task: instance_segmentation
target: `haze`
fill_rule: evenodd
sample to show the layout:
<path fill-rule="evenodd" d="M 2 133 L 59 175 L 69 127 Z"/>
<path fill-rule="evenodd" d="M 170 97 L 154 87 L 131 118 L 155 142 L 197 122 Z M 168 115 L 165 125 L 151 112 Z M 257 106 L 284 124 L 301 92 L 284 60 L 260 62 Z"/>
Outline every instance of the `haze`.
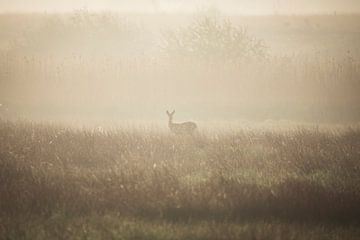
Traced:
<path fill-rule="evenodd" d="M 0 118 L 10 119 L 75 120 L 85 123 L 97 120 L 158 122 L 166 127 L 166 110 L 176 110 L 174 121 L 192 120 L 199 123 L 207 121 L 262 122 L 355 123 L 360 122 L 360 43 L 360 14 L 344 14 L 358 12 L 360 3 L 356 1 L 294 1 L 164 1 L 113 1 L 22 1 L 1 1 L 0 30 Z"/>
<path fill-rule="evenodd" d="M 21 0 L 3 1 L 0 2 L 0 8 L 2 12 L 31 11 L 70 11 L 74 9 L 85 8 L 92 10 L 130 11 L 145 12 L 156 12 L 160 11 L 165 12 L 182 11 L 184 12 L 193 11 L 204 6 L 212 6 L 217 8 L 224 12 L 246 14 L 297 14 L 332 13 L 336 12 L 341 13 L 355 13 L 360 11 L 360 2 L 357 0 L 293 0 L 289 1 L 281 0 L 217 0 L 197 0 L 195 1 L 185 0 L 124 0 L 120 1 L 112 0 L 103 1 L 99 0 L 79 0 L 75 1 L 65 0 L 61 1 L 49 0 L 39 0 L 33 1 Z"/>

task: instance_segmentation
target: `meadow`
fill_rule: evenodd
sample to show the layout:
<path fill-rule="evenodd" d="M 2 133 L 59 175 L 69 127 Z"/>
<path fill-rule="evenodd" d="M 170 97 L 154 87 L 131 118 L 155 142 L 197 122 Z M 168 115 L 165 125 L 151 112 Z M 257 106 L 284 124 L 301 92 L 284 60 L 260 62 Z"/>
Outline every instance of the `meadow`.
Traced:
<path fill-rule="evenodd" d="M 358 229 L 360 191 L 359 187 L 360 131 L 356 129 L 326 131 L 302 128 L 284 131 L 234 129 L 227 133 L 213 131 L 199 132 L 193 136 L 179 136 L 153 129 L 118 129 L 110 131 L 102 131 L 87 129 L 79 130 L 62 126 L 25 122 L 12 122 L 2 121 L 0 125 L 0 167 L 1 177 L 0 194 L 1 222 L 0 235 L 5 239 L 104 239 L 321 239 L 357 239 L 360 233 Z"/>
<path fill-rule="evenodd" d="M 360 199 L 360 103 L 360 15 L 223 16 L 216 11 L 200 12 L 194 15 L 157 13 L 152 14 L 97 12 L 82 9 L 69 13 L 0 13 L 0 239 L 287 239 L 359 239 Z M 166 110 L 176 109 L 175 122 L 192 120 L 197 123 L 198 129 L 194 135 L 175 135 L 168 130 Z"/>

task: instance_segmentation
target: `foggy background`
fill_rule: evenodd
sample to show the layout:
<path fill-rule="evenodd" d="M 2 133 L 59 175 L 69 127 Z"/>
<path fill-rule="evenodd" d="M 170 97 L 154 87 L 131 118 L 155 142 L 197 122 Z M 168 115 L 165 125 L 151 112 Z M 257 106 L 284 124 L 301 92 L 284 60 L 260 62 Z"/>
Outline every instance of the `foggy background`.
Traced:
<path fill-rule="evenodd" d="M 360 119 L 360 72 L 359 68 L 360 44 L 360 15 L 355 14 L 360 8 L 358 1 L 259 1 L 107 1 L 37 1 L 1 1 L 0 34 L 0 117 L 8 119 L 73 120 L 88 122 L 94 121 L 167 122 L 165 111 L 175 109 L 175 121 L 192 120 L 200 122 L 213 121 L 247 121 L 251 122 L 280 121 L 319 123 L 357 123 Z"/>
<path fill-rule="evenodd" d="M 79 0 L 75 1 L 65 0 L 61 1 L 49 0 L 37 0 L 33 1 L 17 0 L 12 1 L 0 1 L 1 11 L 67 11 L 85 7 L 91 10 L 135 11 L 141 12 L 164 11 L 193 11 L 197 8 L 205 6 L 212 6 L 217 8 L 222 11 L 229 13 L 256 14 L 266 14 L 281 13 L 285 14 L 304 13 L 327 13 L 340 12 L 355 13 L 360 11 L 360 2 L 356 0 L 267 0 L 189 0 L 124 0 L 120 1 L 114 0 Z"/>

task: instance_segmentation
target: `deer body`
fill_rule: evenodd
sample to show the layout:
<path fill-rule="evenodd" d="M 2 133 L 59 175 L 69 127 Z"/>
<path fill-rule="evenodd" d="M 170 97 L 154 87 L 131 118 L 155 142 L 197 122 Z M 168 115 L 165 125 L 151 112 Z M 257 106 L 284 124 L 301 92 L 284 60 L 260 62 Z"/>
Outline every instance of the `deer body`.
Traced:
<path fill-rule="evenodd" d="M 196 130 L 197 126 L 194 122 L 175 123 L 173 123 L 173 116 L 175 112 L 175 111 L 170 112 L 166 111 L 167 114 L 169 118 L 168 125 L 169 129 L 174 133 L 177 134 L 191 134 Z"/>

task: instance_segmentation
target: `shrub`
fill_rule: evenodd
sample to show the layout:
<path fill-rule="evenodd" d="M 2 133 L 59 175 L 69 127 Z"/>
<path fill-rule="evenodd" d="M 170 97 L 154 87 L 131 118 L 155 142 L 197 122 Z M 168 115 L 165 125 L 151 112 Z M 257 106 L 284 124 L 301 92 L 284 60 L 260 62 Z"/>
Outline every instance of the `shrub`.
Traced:
<path fill-rule="evenodd" d="M 196 17 L 189 26 L 172 31 L 163 32 L 163 43 L 162 47 L 164 51 L 170 58 L 183 59 L 203 60 L 207 62 L 233 62 L 237 63 L 246 60 L 264 58 L 266 55 L 266 48 L 262 41 L 250 35 L 245 28 L 236 26 L 228 20 L 222 18 L 215 14 L 208 14 Z"/>

